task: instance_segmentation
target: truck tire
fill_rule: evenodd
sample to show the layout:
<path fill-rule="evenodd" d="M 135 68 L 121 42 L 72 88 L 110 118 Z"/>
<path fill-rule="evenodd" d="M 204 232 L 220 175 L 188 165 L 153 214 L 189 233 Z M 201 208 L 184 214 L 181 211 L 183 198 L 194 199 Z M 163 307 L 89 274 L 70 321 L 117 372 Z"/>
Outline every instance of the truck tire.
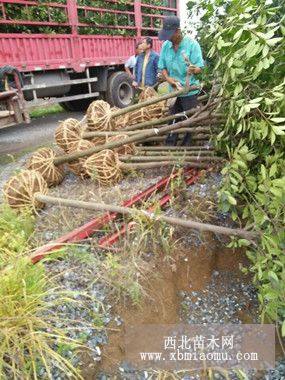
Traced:
<path fill-rule="evenodd" d="M 119 72 L 115 72 L 109 76 L 107 86 L 107 90 L 106 97 L 107 101 L 111 106 L 115 106 L 120 108 L 124 108 L 132 104 L 134 99 L 135 91 L 132 85 L 132 81 L 128 74 L 122 71 L 117 71 Z"/>

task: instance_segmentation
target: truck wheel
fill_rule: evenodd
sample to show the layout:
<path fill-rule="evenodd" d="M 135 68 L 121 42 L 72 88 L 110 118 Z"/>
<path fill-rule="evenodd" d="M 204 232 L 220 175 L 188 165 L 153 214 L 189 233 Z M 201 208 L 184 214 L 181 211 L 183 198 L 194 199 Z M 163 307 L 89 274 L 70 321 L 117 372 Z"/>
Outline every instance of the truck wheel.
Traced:
<path fill-rule="evenodd" d="M 107 101 L 111 106 L 115 106 L 121 108 L 127 107 L 133 103 L 135 92 L 132 86 L 132 81 L 126 72 L 119 71 L 110 75 L 109 79 L 108 77 L 107 91 L 106 95 Z"/>

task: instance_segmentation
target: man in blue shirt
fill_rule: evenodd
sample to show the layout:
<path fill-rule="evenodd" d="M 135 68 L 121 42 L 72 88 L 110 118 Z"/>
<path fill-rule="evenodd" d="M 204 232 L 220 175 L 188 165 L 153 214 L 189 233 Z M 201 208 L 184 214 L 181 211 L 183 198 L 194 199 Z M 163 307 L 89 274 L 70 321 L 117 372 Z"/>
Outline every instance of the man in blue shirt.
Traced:
<path fill-rule="evenodd" d="M 159 55 L 152 50 L 153 43 L 152 38 L 148 37 L 142 40 L 140 46 L 144 52 L 142 54 L 138 55 L 137 60 L 135 67 L 135 80 L 132 84 L 136 87 L 154 86 L 157 82 L 158 66 Z"/>
<path fill-rule="evenodd" d="M 204 65 L 201 49 L 198 42 L 182 35 L 180 28 L 180 19 L 175 16 L 164 17 L 163 24 L 163 28 L 159 33 L 159 39 L 164 41 L 160 55 L 158 66 L 169 85 L 171 91 L 176 90 L 186 85 L 195 86 L 199 86 L 199 81 L 196 76 L 197 74 L 201 73 L 201 69 Z M 177 99 L 171 110 L 171 114 L 174 114 L 188 110 L 197 106 L 198 102 L 197 98 L 200 90 L 194 90 L 185 95 L 177 97 Z M 178 133 L 172 133 L 167 136 L 166 143 L 168 145 L 177 145 Z M 190 145 L 191 138 L 189 133 L 186 133 L 183 140 L 182 145 Z M 176 119 L 173 123 L 177 121 Z"/>
<path fill-rule="evenodd" d="M 131 56 L 125 63 L 125 70 L 132 80 L 136 79 L 135 78 L 134 71 L 135 71 L 135 67 L 137 60 L 138 55 L 142 53 L 142 49 L 140 45 L 142 44 L 138 43 L 137 42 L 135 49 L 135 55 Z"/>

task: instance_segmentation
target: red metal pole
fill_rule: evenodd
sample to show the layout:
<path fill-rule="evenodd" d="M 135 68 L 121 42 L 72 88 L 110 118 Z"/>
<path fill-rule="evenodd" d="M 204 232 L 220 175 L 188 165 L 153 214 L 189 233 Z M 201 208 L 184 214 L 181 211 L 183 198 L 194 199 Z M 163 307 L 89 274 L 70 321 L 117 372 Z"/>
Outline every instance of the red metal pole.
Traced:
<path fill-rule="evenodd" d="M 69 23 L 71 27 L 73 36 L 78 34 L 78 23 L 77 4 L 77 0 L 67 0 L 67 7 Z"/>
<path fill-rule="evenodd" d="M 90 236 L 97 230 L 101 228 L 105 225 L 111 221 L 115 220 L 120 214 L 114 213 L 106 213 L 102 215 L 81 226 L 57 239 L 43 246 L 38 248 L 33 254 L 31 258 L 32 262 L 35 263 L 39 261 L 49 254 L 53 251 L 60 248 L 66 244 L 74 242 L 80 241 Z M 159 181 L 154 185 L 124 202 L 122 206 L 129 207 L 141 201 L 144 201 L 157 191 L 161 191 L 168 187 L 171 179 L 175 178 L 179 174 L 176 172 L 171 175 L 166 177 Z M 185 174 L 192 171 L 192 169 L 186 169 L 184 172 Z"/>
<path fill-rule="evenodd" d="M 139 0 L 135 0 L 134 3 L 135 19 L 135 23 L 137 30 L 137 39 L 141 39 L 142 23 L 142 18 L 141 5 L 141 1 Z"/>
<path fill-rule="evenodd" d="M 113 234 L 108 235 L 104 237 L 99 240 L 99 246 L 103 248 L 107 246 L 111 246 L 112 245 L 119 240 L 119 238 L 123 236 L 130 230 L 135 227 L 136 223 L 133 221 L 130 222 L 126 224 L 125 225 L 124 223 L 120 230 Z M 161 208 L 162 207 L 166 205 L 171 200 L 171 196 L 170 194 L 166 194 L 154 205 L 149 208 L 148 210 L 149 212 L 153 212 L 158 203 L 159 204 Z M 201 175 L 201 171 L 199 172 L 194 171 L 190 177 L 186 179 L 185 184 L 190 185 L 196 182 L 197 180 Z"/>

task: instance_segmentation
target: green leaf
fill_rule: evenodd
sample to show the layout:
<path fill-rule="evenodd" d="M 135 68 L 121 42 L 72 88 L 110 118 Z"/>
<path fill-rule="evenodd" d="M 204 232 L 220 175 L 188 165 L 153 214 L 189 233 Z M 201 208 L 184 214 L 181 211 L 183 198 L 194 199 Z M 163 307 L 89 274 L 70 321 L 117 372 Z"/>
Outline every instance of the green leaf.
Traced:
<path fill-rule="evenodd" d="M 236 87 L 235 86 L 234 94 L 235 98 L 238 94 L 240 94 L 243 89 L 243 85 L 242 87 L 241 83 L 238 83 Z"/>
<path fill-rule="evenodd" d="M 265 45 L 262 51 L 262 56 L 263 58 L 267 56 L 268 54 L 270 49 L 269 49 L 268 45 Z"/>
<path fill-rule="evenodd" d="M 277 38 L 272 38 L 266 41 L 266 42 L 269 46 L 273 46 L 279 42 L 282 41 L 283 38 L 281 37 L 275 37 Z"/>
<path fill-rule="evenodd" d="M 281 333 L 282 337 L 285 337 L 285 319 L 282 323 Z"/>
<path fill-rule="evenodd" d="M 272 177 L 276 174 L 277 170 L 277 164 L 275 163 L 270 167 L 269 176 L 270 177 Z"/>
<path fill-rule="evenodd" d="M 261 174 L 264 181 L 265 180 L 267 176 L 266 171 L 266 169 L 264 165 L 262 163 L 260 170 L 261 170 Z"/>
<path fill-rule="evenodd" d="M 236 199 L 233 197 L 229 195 L 228 198 L 229 203 L 233 205 L 236 205 L 237 203 Z"/>
<path fill-rule="evenodd" d="M 271 145 L 273 145 L 276 139 L 276 134 L 272 131 L 271 130 L 270 137 L 271 141 Z"/>
<path fill-rule="evenodd" d="M 283 117 L 278 117 L 274 118 L 271 118 L 270 120 L 275 123 L 281 123 L 285 122 L 285 118 Z"/>
<path fill-rule="evenodd" d="M 270 192 L 279 198 L 282 198 L 283 194 L 282 193 L 282 189 L 278 188 L 270 188 Z"/>
<path fill-rule="evenodd" d="M 279 281 L 278 276 L 273 271 L 269 271 L 268 274 L 269 279 L 274 281 L 278 283 Z"/>
<path fill-rule="evenodd" d="M 241 30 L 240 28 L 235 34 L 233 37 L 233 40 L 239 39 L 243 32 L 242 28 Z"/>
<path fill-rule="evenodd" d="M 273 124 L 272 129 L 276 135 L 284 135 L 285 133 L 285 125 L 283 126 L 278 126 L 274 125 Z"/>

